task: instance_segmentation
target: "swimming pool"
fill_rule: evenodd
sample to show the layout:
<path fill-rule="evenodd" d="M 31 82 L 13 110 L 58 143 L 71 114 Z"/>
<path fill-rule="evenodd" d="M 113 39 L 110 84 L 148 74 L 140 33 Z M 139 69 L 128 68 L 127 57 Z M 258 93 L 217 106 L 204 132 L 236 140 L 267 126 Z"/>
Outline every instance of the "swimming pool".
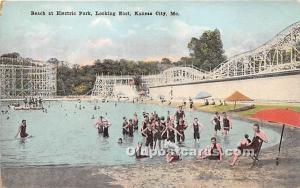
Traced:
<path fill-rule="evenodd" d="M 121 130 L 122 122 L 122 117 L 125 116 L 129 119 L 133 117 L 134 112 L 137 112 L 139 119 L 139 129 L 142 118 L 142 111 L 153 112 L 154 110 L 161 116 L 166 116 L 168 109 L 171 113 L 175 113 L 176 109 L 162 106 L 146 104 L 137 104 L 121 102 L 117 103 L 111 102 L 105 103 L 93 101 L 81 101 L 80 105 L 77 101 L 51 101 L 44 104 L 47 109 L 47 113 L 40 111 L 19 111 L 9 110 L 9 114 L 0 114 L 1 130 L 0 134 L 1 146 L 1 165 L 6 166 L 49 165 L 84 165 L 88 164 L 109 165 L 143 163 L 159 163 L 164 161 L 162 156 L 138 160 L 126 154 L 126 148 L 136 146 L 137 142 L 143 140 L 140 132 L 135 132 L 133 138 L 125 138 L 124 143 L 120 145 L 116 143 L 119 137 L 123 138 Z M 246 132 L 252 137 L 252 127 L 250 123 L 233 119 L 233 128 L 230 132 L 228 137 L 221 136 L 217 136 L 217 140 L 221 143 L 223 148 L 234 148 Z M 186 111 L 186 118 L 189 124 L 190 124 L 193 117 L 198 117 L 200 122 L 204 125 L 201 135 L 200 144 L 195 146 L 202 148 L 209 144 L 210 138 L 213 134 L 213 127 L 210 122 L 212 115 L 207 113 Z M 110 138 L 105 138 L 99 136 L 94 126 L 97 118 L 101 115 L 108 119 L 113 124 L 109 129 Z M 19 125 L 22 119 L 27 119 L 27 132 L 34 137 L 29 138 L 22 142 L 18 139 L 14 139 Z M 269 147 L 278 143 L 280 136 L 278 133 L 270 129 L 263 129 L 268 135 L 270 140 L 268 144 L 264 144 L 263 147 Z M 184 146 L 188 148 L 194 148 L 193 131 L 192 127 L 188 127 L 185 132 L 186 138 Z M 1 103 L 0 111 L 7 108 L 7 103 Z M 100 109 L 94 110 L 95 105 L 100 107 Z M 93 114 L 96 119 L 92 119 Z M 78 108 L 81 104 L 81 109 Z"/>

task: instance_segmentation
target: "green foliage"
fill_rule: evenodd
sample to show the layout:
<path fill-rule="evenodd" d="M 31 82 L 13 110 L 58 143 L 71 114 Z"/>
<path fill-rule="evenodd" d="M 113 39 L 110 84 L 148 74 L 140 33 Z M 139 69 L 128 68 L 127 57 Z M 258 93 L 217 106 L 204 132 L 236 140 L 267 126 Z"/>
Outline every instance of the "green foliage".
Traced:
<path fill-rule="evenodd" d="M 161 63 L 164 64 L 171 64 L 172 63 L 170 59 L 166 58 L 162 58 Z"/>
<path fill-rule="evenodd" d="M 96 74 L 111 75 L 131 75 L 134 80 L 138 90 L 142 89 L 141 86 L 141 75 L 154 74 L 159 72 L 158 66 L 159 62 L 142 62 L 144 61 L 137 62 L 126 60 L 125 59 L 117 60 L 105 59 L 102 61 L 98 59 L 94 63 L 93 65 L 88 65 L 82 66 L 75 64 L 70 67 L 63 64 L 57 67 L 57 94 L 62 96 L 67 95 L 80 95 L 89 94 L 93 87 L 96 78 Z"/>
<path fill-rule="evenodd" d="M 84 95 L 88 92 L 89 88 L 88 85 L 87 85 L 83 83 L 80 84 L 74 87 L 73 88 L 72 94 L 75 95 Z"/>
<path fill-rule="evenodd" d="M 14 53 L 9 53 L 1 55 L 1 57 L 7 57 L 12 58 L 16 58 L 20 57 L 20 54 L 16 52 L 12 52 Z"/>
<path fill-rule="evenodd" d="M 218 29 L 213 30 L 215 31 L 205 31 L 199 39 L 194 37 L 191 40 L 188 44 L 188 47 L 190 51 L 190 55 L 192 58 L 190 60 L 194 66 L 208 71 L 218 66 L 218 65 L 226 60 L 226 58 L 224 54 L 223 46 L 220 33 Z"/>

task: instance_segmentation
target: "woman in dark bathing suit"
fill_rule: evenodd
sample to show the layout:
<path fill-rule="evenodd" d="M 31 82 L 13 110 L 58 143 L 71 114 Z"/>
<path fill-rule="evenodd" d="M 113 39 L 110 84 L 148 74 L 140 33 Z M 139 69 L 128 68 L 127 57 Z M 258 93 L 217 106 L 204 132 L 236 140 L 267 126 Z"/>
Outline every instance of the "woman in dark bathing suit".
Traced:
<path fill-rule="evenodd" d="M 181 135 L 177 134 L 176 137 L 177 135 L 177 142 L 179 143 L 184 142 L 185 138 L 184 130 L 188 127 L 185 123 L 185 122 L 182 117 L 181 119 L 180 117 L 179 122 L 177 125 L 176 129 L 180 134 Z"/>
<path fill-rule="evenodd" d="M 162 117 L 161 117 L 159 121 L 157 129 L 157 133 L 156 133 L 159 144 L 160 149 L 161 148 L 161 144 L 162 142 L 164 146 L 164 140 L 167 139 L 167 133 L 164 133 L 162 136 L 162 132 L 166 129 L 166 124 L 164 120 L 166 118 Z"/>
<path fill-rule="evenodd" d="M 227 135 L 230 129 L 232 129 L 232 125 L 230 120 L 225 112 L 223 112 L 223 130 L 225 135 Z"/>
<path fill-rule="evenodd" d="M 142 132 L 142 133 L 146 135 L 146 144 L 147 148 L 149 145 L 152 150 L 153 148 L 154 135 L 155 133 L 154 128 L 150 125 Z"/>
<path fill-rule="evenodd" d="M 198 122 L 198 118 L 194 118 L 194 121 L 192 125 L 193 126 L 194 134 L 194 139 L 196 143 L 197 139 L 199 142 L 200 136 L 200 131 L 202 130 L 203 126 L 203 125 Z"/>
<path fill-rule="evenodd" d="M 129 131 L 126 129 L 126 127 L 128 124 L 126 117 L 123 117 L 122 131 L 123 136 L 124 135 L 127 135 Z"/>
<path fill-rule="evenodd" d="M 147 127 L 149 123 L 150 124 L 149 118 L 146 114 L 144 117 L 144 121 L 142 122 L 141 131 L 143 133 L 141 133 L 143 137 L 147 137 L 146 136 L 143 132 Z"/>
<path fill-rule="evenodd" d="M 215 127 L 214 126 L 215 134 L 216 135 L 217 135 L 217 131 L 220 131 L 221 129 L 221 120 L 220 116 L 218 112 L 216 112 L 214 117 L 211 121 L 211 122 Z"/>
<path fill-rule="evenodd" d="M 161 135 L 161 138 L 163 141 L 167 139 L 167 134 L 168 133 L 164 132 L 166 128 L 166 120 L 165 122 L 164 117 L 161 118 L 160 128 L 160 132 L 163 133 L 163 132 L 165 133 Z M 170 119 L 169 116 L 168 119 Z"/>
<path fill-rule="evenodd" d="M 258 152 L 262 143 L 265 142 L 267 143 L 268 142 L 268 138 L 266 134 L 262 131 L 261 131 L 259 126 L 258 124 L 254 124 L 253 126 L 254 136 L 251 142 L 249 143 L 245 142 L 241 142 L 243 141 L 243 139 L 240 143 L 237 151 L 233 153 L 232 163 L 231 161 L 230 165 L 233 166 L 234 166 L 239 156 L 239 154 L 238 150 L 240 150 L 240 152 L 244 152 L 242 151 L 246 149 L 251 149 L 256 153 Z"/>
<path fill-rule="evenodd" d="M 20 133 L 20 137 L 22 138 L 26 138 L 28 135 L 26 131 L 26 125 L 27 127 L 26 122 L 26 120 L 22 120 L 22 122 L 20 126 L 19 127 L 18 132 L 15 137 L 16 138 Z"/>
<path fill-rule="evenodd" d="M 134 129 L 137 130 L 138 128 L 138 118 L 136 113 L 134 113 L 133 124 Z"/>
<path fill-rule="evenodd" d="M 133 125 L 132 119 L 130 119 L 128 124 L 124 127 L 122 128 L 128 131 L 128 135 L 129 137 L 133 137 L 134 126 Z"/>
<path fill-rule="evenodd" d="M 100 116 L 95 125 L 95 126 L 98 130 L 98 132 L 99 134 L 103 133 L 103 118 L 104 117 Z"/>
<path fill-rule="evenodd" d="M 164 135 L 166 131 L 167 135 L 167 141 L 169 141 L 175 143 L 175 131 L 178 135 L 179 133 L 179 136 L 182 136 L 181 133 L 178 132 L 173 126 L 172 120 L 168 121 L 167 121 L 165 130 L 163 131 L 161 135 Z"/>
<path fill-rule="evenodd" d="M 111 125 L 106 119 L 103 123 L 103 137 L 109 137 L 108 129 Z"/>

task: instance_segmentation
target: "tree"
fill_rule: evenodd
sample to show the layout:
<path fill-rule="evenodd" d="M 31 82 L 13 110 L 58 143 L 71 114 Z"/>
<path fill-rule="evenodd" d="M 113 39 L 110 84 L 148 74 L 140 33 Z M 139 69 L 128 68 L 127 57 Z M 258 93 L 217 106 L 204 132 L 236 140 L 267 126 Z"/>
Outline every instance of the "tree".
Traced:
<path fill-rule="evenodd" d="M 14 53 L 9 53 L 1 55 L 1 57 L 15 58 L 21 57 L 20 56 L 20 54 L 16 52 L 12 52 Z"/>
<path fill-rule="evenodd" d="M 204 32 L 199 39 L 194 37 L 191 40 L 188 44 L 189 52 L 190 50 L 190 55 L 192 58 L 192 63 L 197 67 L 208 71 L 216 67 L 220 64 L 226 60 L 226 56 L 224 55 L 224 51 L 220 33 L 218 29 L 213 30 L 215 31 L 211 31 L 209 30 Z"/>
<path fill-rule="evenodd" d="M 171 64 L 172 62 L 170 59 L 166 58 L 162 58 L 161 63 L 164 64 Z"/>
<path fill-rule="evenodd" d="M 72 94 L 77 95 L 85 95 L 88 91 L 89 87 L 88 89 L 88 86 L 82 83 L 79 85 L 74 87 L 73 90 Z"/>
<path fill-rule="evenodd" d="M 48 63 L 56 65 L 59 65 L 60 61 L 56 58 L 51 58 L 46 62 Z"/>

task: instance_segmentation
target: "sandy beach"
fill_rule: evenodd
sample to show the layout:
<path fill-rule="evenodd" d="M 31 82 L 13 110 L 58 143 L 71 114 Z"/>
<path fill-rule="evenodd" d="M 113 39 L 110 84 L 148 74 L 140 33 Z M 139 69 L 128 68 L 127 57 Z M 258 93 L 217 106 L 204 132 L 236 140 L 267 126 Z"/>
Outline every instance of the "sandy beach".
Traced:
<path fill-rule="evenodd" d="M 261 150 L 260 165 L 251 168 L 252 158 L 242 156 L 235 167 L 229 167 L 229 162 L 230 158 L 226 157 L 222 162 L 204 160 L 200 161 L 192 160 L 184 161 L 168 164 L 148 164 L 132 165 L 110 166 L 64 166 L 12 167 L 1 167 L 1 172 L 2 186 L 7 188 L 28 187 L 36 188 L 41 187 L 251 187 L 299 187 L 300 183 L 299 175 L 300 171 L 300 159 L 299 155 L 300 149 L 300 130 L 292 127 L 286 127 L 282 147 L 279 166 L 276 166 L 276 159 L 278 152 L 278 145 Z M 281 131 L 281 126 L 275 125 L 263 125 L 262 128 L 267 126 L 279 132 Z"/>

